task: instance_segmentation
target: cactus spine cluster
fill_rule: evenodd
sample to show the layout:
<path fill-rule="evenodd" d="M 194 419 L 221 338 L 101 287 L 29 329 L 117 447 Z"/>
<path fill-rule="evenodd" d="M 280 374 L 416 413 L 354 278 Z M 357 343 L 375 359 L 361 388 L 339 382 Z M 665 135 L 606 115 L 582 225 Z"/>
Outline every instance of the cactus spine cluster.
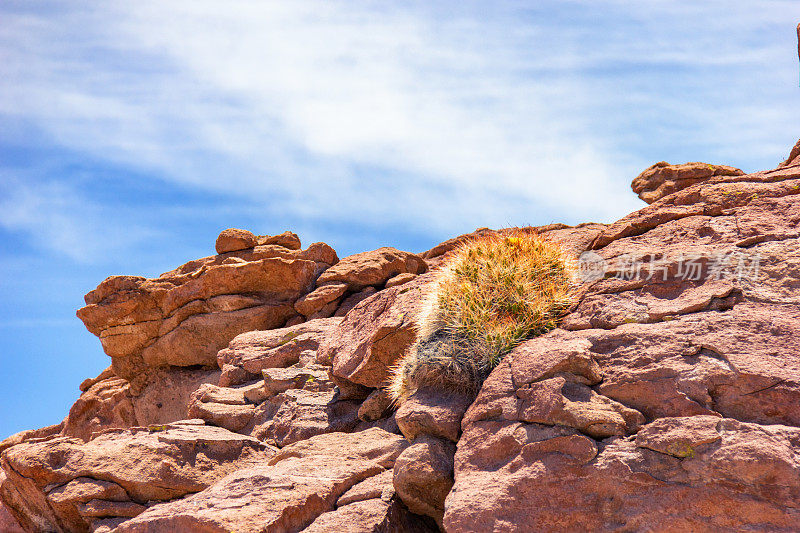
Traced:
<path fill-rule="evenodd" d="M 388 391 L 397 404 L 401 403 L 422 386 L 475 394 L 491 370 L 499 363 L 503 356 L 524 340 L 553 329 L 572 304 L 574 289 L 574 266 L 559 245 L 534 233 L 521 230 L 507 230 L 465 242 L 441 268 L 438 280 L 434 282 L 417 320 L 417 340 L 394 369 Z"/>

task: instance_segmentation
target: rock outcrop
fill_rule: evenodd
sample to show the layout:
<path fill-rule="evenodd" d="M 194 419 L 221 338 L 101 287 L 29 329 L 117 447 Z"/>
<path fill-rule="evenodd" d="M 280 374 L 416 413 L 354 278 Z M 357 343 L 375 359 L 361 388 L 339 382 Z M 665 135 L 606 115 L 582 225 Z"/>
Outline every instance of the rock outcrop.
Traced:
<path fill-rule="evenodd" d="M 779 168 L 791 165 L 800 164 L 800 139 L 792 149 L 789 155 L 786 160 L 779 165 Z"/>
<path fill-rule="evenodd" d="M 294 308 L 301 314 L 309 319 L 333 316 L 340 307 L 344 307 L 342 316 L 360 301 L 380 289 L 400 285 L 427 271 L 427 263 L 419 256 L 391 248 L 385 247 L 370 252 L 366 252 L 347 257 L 334 266 L 323 272 L 317 281 L 317 288 L 311 293 L 298 300 Z"/>
<path fill-rule="evenodd" d="M 359 491 L 358 487 L 391 470 L 396 459 L 407 445 L 403 438 L 378 429 L 371 429 L 361 433 L 322 435 L 288 447 L 260 465 L 241 469 L 219 480 L 208 489 L 183 499 L 154 506 L 118 528 L 117 533 L 136 533 L 162 531 L 235 531 L 244 533 L 266 531 L 299 531 L 308 528 L 312 531 L 379 531 L 381 526 L 387 531 L 401 531 L 401 526 L 410 522 L 420 531 L 433 531 L 421 519 L 414 517 L 383 489 L 378 493 L 362 490 L 360 495 L 342 500 L 346 494 Z M 361 529 L 349 529 L 348 525 L 354 523 Z M 365 527 L 370 521 L 375 529 Z"/>
<path fill-rule="evenodd" d="M 742 170 L 733 167 L 696 162 L 674 165 L 661 161 L 651 166 L 634 179 L 631 186 L 632 190 L 643 200 L 649 204 L 668 195 L 696 184 L 705 181 L 714 176 L 737 176 L 745 174 Z"/>
<path fill-rule="evenodd" d="M 239 333 L 279 327 L 298 314 L 293 307 L 297 300 L 312 290 L 319 275 L 338 261 L 335 252 L 326 244 L 316 243 L 304 251 L 273 244 L 238 249 L 255 241 L 239 235 L 226 235 L 227 230 L 218 238 L 217 249 L 230 251 L 190 262 L 155 279 L 132 276 L 111 276 L 85 296 L 86 305 L 77 312 L 89 331 L 99 337 L 105 351 L 112 359 L 113 370 L 116 375 L 133 383 L 134 389 L 141 389 L 148 369 L 172 366 L 217 366 L 217 352 Z"/>
<path fill-rule="evenodd" d="M 268 460 L 276 452 L 257 439 L 236 434 L 220 428 L 205 426 L 202 421 L 185 421 L 168 425 L 108 431 L 87 443 L 75 438 L 60 437 L 41 442 L 25 442 L 12 447 L 2 454 L 0 463 L 8 478 L 0 489 L 3 498 L 28 531 L 89 531 L 97 526 L 97 520 L 128 518 L 137 515 L 156 502 L 173 500 L 205 489 L 218 479 L 233 471 Z"/>
<path fill-rule="evenodd" d="M 366 387 L 377 388 L 386 384 L 391 366 L 395 364 L 415 338 L 415 315 L 424 297 L 426 284 L 433 280 L 433 273 L 419 277 L 408 283 L 381 291 L 363 301 L 354 307 L 322 342 L 317 353 L 317 363 L 331 364 L 333 377 Z"/>
<path fill-rule="evenodd" d="M 738 176 L 715 176 L 664 197 L 602 230 L 591 243 L 588 259 L 606 264 L 605 275 L 588 283 L 577 306 L 557 330 L 524 343 L 495 369 L 464 418 L 454 468 L 455 484 L 445 503 L 444 527 L 449 531 L 532 530 L 675 530 L 710 531 L 752 529 L 789 531 L 800 525 L 796 498 L 800 469 L 796 456 L 799 421 L 794 408 L 800 393 L 800 347 L 797 342 L 799 324 L 800 270 L 797 225 L 800 220 L 800 172 L 790 166 L 778 170 Z"/>
<path fill-rule="evenodd" d="M 634 180 L 633 188 L 649 205 L 612 224 L 552 225 L 526 229 L 558 242 L 580 265 L 575 303 L 555 330 L 520 343 L 494 368 L 477 395 L 421 388 L 396 406 L 383 388 L 392 368 L 416 338 L 416 318 L 440 267 L 462 243 L 493 232 L 486 228 L 451 239 L 419 255 L 387 248 L 343 258 L 320 242 L 303 250 L 295 233 L 261 237 L 244 230 L 225 230 L 215 243 L 219 255 L 196 260 L 154 279 L 114 275 L 89 294 L 79 314 L 111 358 L 111 367 L 80 385 L 81 395 L 61 424 L 15 434 L 0 443 L 0 531 L 61 532 L 450 531 L 795 531 L 800 529 L 800 293 L 800 158 L 797 145 L 779 169 L 750 174 L 718 165 L 657 163 Z"/>

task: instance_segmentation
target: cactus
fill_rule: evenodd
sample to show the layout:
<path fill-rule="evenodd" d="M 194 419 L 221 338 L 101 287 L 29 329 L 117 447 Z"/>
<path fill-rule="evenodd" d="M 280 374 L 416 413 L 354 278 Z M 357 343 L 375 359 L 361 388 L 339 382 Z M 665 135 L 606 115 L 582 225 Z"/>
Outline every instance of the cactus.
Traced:
<path fill-rule="evenodd" d="M 559 245 L 533 233 L 515 229 L 478 238 L 462 245 L 441 269 L 438 280 L 434 282 L 420 313 L 416 318 L 417 340 L 393 370 L 388 390 L 396 404 L 400 404 L 423 385 L 440 389 L 476 394 L 484 380 L 505 354 L 526 339 L 546 332 L 554 328 L 573 303 L 575 268 Z"/>

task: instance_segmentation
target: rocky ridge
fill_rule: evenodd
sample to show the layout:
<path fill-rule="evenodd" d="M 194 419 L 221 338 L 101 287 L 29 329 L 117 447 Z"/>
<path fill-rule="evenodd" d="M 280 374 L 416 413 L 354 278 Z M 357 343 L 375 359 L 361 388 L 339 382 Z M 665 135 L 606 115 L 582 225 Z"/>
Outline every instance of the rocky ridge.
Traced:
<path fill-rule="evenodd" d="M 14 435 L 0 443 L 0 531 L 180 531 L 644 531 L 797 530 L 800 526 L 800 340 L 800 142 L 778 169 L 748 174 L 724 165 L 657 163 L 635 179 L 632 187 L 649 205 L 612 224 L 553 225 L 530 229 L 560 243 L 581 262 L 579 299 L 558 329 L 518 345 L 493 371 L 476 397 L 421 388 L 400 406 L 393 406 L 382 389 L 392 366 L 415 339 L 415 315 L 448 252 L 466 240 L 493 231 L 486 228 L 445 242 L 420 255 L 384 248 L 340 259 L 328 245 L 316 243 L 303 250 L 297 235 L 258 236 L 244 230 L 224 230 L 216 241 L 217 255 L 192 261 L 155 279 L 113 275 L 88 294 L 78 314 L 112 359 L 109 369 L 80 385 L 81 395 L 61 424 Z"/>

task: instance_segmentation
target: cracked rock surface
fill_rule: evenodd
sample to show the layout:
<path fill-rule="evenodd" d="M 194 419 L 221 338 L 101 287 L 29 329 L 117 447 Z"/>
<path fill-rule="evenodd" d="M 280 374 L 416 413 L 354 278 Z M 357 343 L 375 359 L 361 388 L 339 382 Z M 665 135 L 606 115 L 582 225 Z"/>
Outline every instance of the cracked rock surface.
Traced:
<path fill-rule="evenodd" d="M 605 275 L 583 286 L 579 303 L 558 329 L 520 345 L 492 373 L 462 421 L 463 433 L 455 453 L 454 486 L 445 503 L 444 528 L 449 531 L 689 531 L 752 530 L 791 531 L 800 527 L 800 440 L 800 420 L 796 407 L 800 398 L 800 245 L 797 229 L 800 218 L 800 168 L 787 165 L 777 170 L 746 175 L 714 175 L 656 199 L 648 206 L 595 233 L 588 248 L 605 262 Z"/>
<path fill-rule="evenodd" d="M 303 250 L 297 235 L 258 236 L 244 230 L 225 230 L 216 243 L 218 255 L 190 262 L 155 279 L 114 275 L 89 294 L 79 315 L 111 356 L 111 367 L 80 385 L 81 395 L 62 423 L 19 433 L 0 442 L 0 531 L 133 533 L 170 531 L 251 532 L 714 531 L 800 531 L 800 244 L 800 142 L 778 169 L 750 174 L 716 164 L 653 165 L 633 185 L 650 204 L 612 224 L 552 225 L 527 229 L 559 242 L 578 262 L 581 278 L 575 303 L 558 328 L 517 345 L 493 370 L 476 396 L 422 387 L 399 407 L 382 390 L 393 366 L 415 339 L 417 315 L 443 262 L 463 241 L 494 232 L 486 228 L 448 240 L 419 255 L 385 248 L 339 260 L 332 248 L 318 242 Z"/>

